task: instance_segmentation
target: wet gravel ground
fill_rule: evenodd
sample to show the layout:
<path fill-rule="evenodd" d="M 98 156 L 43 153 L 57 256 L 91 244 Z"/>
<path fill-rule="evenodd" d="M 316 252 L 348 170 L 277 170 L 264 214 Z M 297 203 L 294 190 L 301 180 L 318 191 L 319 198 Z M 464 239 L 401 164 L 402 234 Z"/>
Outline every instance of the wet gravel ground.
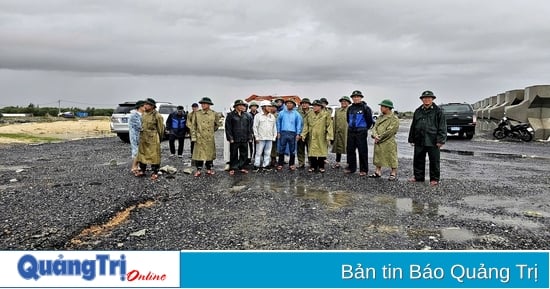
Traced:
<path fill-rule="evenodd" d="M 40 145 L 8 145 L 0 148 L 0 249 L 130 249 L 169 250 L 192 249 L 496 249 L 550 249 L 550 144 L 541 142 L 526 143 L 510 141 L 495 142 L 484 135 L 477 135 L 472 141 L 450 138 L 442 153 L 442 181 L 438 187 L 406 182 L 412 171 L 412 149 L 406 142 L 409 123 L 404 121 L 398 137 L 400 156 L 399 181 L 391 182 L 386 179 L 389 171 L 380 179 L 344 175 L 341 169 L 327 169 L 327 173 L 309 173 L 304 170 L 229 175 L 223 171 L 222 132 L 218 132 L 218 159 L 215 163 L 217 175 L 196 177 L 182 172 L 189 166 L 189 144 L 187 140 L 183 159 L 169 158 L 167 141 L 163 143 L 163 165 L 172 165 L 180 170 L 175 175 L 163 175 L 157 182 L 130 175 L 129 146 L 115 138 L 101 138 Z"/>

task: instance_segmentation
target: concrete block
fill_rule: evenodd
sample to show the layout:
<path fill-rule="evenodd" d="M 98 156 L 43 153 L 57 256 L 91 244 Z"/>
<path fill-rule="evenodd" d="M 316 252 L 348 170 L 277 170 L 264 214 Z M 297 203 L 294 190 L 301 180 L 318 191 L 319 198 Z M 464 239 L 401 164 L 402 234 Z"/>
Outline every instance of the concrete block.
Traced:
<path fill-rule="evenodd" d="M 527 87 L 525 90 L 526 99 L 528 98 L 529 100 L 527 108 L 527 119 L 530 124 L 533 128 L 535 132 L 535 139 L 547 139 L 550 135 L 550 85 L 538 85 L 536 86 Z"/>
<path fill-rule="evenodd" d="M 526 108 L 528 104 L 525 98 L 525 89 L 521 90 L 514 90 L 506 92 L 506 101 L 510 103 L 509 106 L 505 107 L 505 115 L 511 119 L 522 122 L 527 122 L 527 115 Z"/>
<path fill-rule="evenodd" d="M 497 97 L 496 95 L 488 98 L 488 104 L 482 111 L 482 118 L 485 119 L 490 119 L 490 117 L 489 113 L 491 108 L 492 108 L 496 105 L 497 101 Z"/>
<path fill-rule="evenodd" d="M 492 119 L 500 120 L 504 115 L 505 103 L 505 93 L 501 93 L 496 96 L 496 103 L 493 107 L 489 109 L 489 118 Z"/>

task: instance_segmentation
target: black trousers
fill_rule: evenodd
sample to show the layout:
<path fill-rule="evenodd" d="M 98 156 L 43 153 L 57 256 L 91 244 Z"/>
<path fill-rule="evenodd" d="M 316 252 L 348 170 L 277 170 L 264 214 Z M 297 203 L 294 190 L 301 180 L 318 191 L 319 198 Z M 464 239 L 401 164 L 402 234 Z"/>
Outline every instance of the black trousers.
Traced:
<path fill-rule="evenodd" d="M 183 153 L 184 143 L 185 137 L 183 136 L 177 136 L 173 134 L 170 134 L 169 137 L 169 144 L 170 152 L 171 154 L 175 154 L 175 142 L 177 139 L 178 143 L 178 155 L 182 155 Z"/>
<path fill-rule="evenodd" d="M 310 168 L 314 170 L 320 169 L 324 169 L 326 157 L 307 157 L 309 158 Z"/>
<path fill-rule="evenodd" d="M 248 142 L 233 142 L 235 143 L 230 143 L 230 170 L 239 170 L 243 168 L 246 163 L 248 156 L 248 146 L 249 146 Z"/>
<path fill-rule="evenodd" d="M 213 165 L 213 161 L 201 161 L 195 160 L 195 164 L 197 168 L 197 170 L 201 170 L 203 167 L 203 165 L 205 165 L 207 170 L 208 170 L 212 169 Z"/>
<path fill-rule="evenodd" d="M 430 181 L 439 181 L 440 177 L 440 149 L 436 146 L 421 146 L 415 145 L 414 149 L 413 166 L 414 176 L 417 181 L 425 181 L 425 174 L 426 154 L 428 155 L 429 161 L 429 169 Z"/>
<path fill-rule="evenodd" d="M 151 164 L 151 169 L 153 173 L 157 174 L 160 168 L 160 164 Z M 144 172 L 146 171 L 147 166 L 148 165 L 140 162 L 139 165 L 141 171 Z"/>
<path fill-rule="evenodd" d="M 353 131 L 348 130 L 347 147 L 347 156 L 348 168 L 351 172 L 355 172 L 357 170 L 357 166 L 356 149 L 359 153 L 359 166 L 360 172 L 368 172 L 368 145 L 367 140 L 368 134 L 368 130 L 364 129 L 365 130 Z"/>

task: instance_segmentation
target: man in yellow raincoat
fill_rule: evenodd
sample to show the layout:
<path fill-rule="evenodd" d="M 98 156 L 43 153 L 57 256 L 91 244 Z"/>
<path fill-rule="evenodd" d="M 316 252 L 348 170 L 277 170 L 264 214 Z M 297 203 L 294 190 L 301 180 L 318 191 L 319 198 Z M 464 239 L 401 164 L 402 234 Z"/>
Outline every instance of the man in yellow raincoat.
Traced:
<path fill-rule="evenodd" d="M 347 96 L 342 96 L 339 100 L 341 107 L 335 110 L 335 113 L 333 121 L 334 140 L 332 144 L 332 152 L 336 154 L 336 162 L 333 166 L 333 168 L 339 168 L 341 167 L 340 163 L 342 154 L 346 154 L 347 146 L 346 148 L 347 140 L 347 133 L 348 129 L 347 116 L 347 110 L 348 106 L 352 103 L 351 99 Z"/>
<path fill-rule="evenodd" d="M 201 109 L 197 111 L 192 115 L 190 131 L 192 141 L 196 142 L 193 153 L 192 158 L 194 161 L 197 169 L 194 175 L 197 177 L 201 175 L 203 166 L 206 166 L 208 176 L 216 173 L 213 169 L 213 161 L 216 157 L 215 132 L 219 129 L 220 119 L 219 114 L 211 109 L 210 106 L 214 104 L 209 97 L 203 97 L 199 102 Z"/>
<path fill-rule="evenodd" d="M 393 106 L 393 101 L 386 99 L 379 104 L 381 115 L 377 120 L 372 130 L 372 137 L 374 140 L 374 144 L 373 163 L 376 167 L 375 172 L 368 177 L 377 178 L 381 177 L 381 171 L 382 167 L 387 167 L 391 168 L 391 172 L 389 178 L 392 181 L 397 179 L 398 156 L 397 153 L 397 144 L 395 136 L 399 128 L 399 118 L 392 112 Z"/>
<path fill-rule="evenodd" d="M 139 164 L 140 171 L 136 173 L 136 176 L 144 176 L 147 165 L 150 164 L 152 172 L 151 179 L 156 180 L 157 179 L 161 161 L 161 150 L 160 143 L 163 137 L 165 128 L 163 118 L 156 109 L 156 101 L 150 98 L 146 98 L 144 106 L 145 112 L 142 116 L 142 124 L 139 143 L 137 160 Z"/>
<path fill-rule="evenodd" d="M 313 111 L 307 115 L 304 121 L 301 137 L 303 139 L 309 138 L 308 151 L 308 155 L 310 166 L 309 172 L 313 172 L 318 171 L 324 174 L 325 170 L 324 166 L 328 151 L 328 144 L 333 138 L 333 132 L 331 115 L 324 111 L 321 101 L 315 100 L 313 103 Z"/>

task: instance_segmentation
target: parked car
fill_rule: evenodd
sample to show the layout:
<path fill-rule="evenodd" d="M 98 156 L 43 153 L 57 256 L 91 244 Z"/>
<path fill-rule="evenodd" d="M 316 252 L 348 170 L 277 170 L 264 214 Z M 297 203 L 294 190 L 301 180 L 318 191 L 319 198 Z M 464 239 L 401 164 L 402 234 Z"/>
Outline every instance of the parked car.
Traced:
<path fill-rule="evenodd" d="M 112 132 L 116 133 L 119 138 L 123 141 L 129 143 L 129 134 L 128 121 L 130 116 L 130 112 L 134 109 L 136 102 L 128 102 L 120 103 L 112 114 L 110 123 L 111 131 Z M 168 102 L 157 102 L 157 111 L 161 114 L 163 118 L 165 123 L 167 119 L 169 114 L 177 110 L 177 106 L 172 104 Z"/>
<path fill-rule="evenodd" d="M 75 118 L 75 116 L 73 112 L 67 111 L 65 112 L 60 113 L 59 112 L 58 117 L 71 118 Z"/>
<path fill-rule="evenodd" d="M 476 120 L 476 116 L 471 105 L 466 103 L 448 103 L 440 105 L 444 113 L 446 119 L 447 125 L 447 132 L 450 134 L 456 134 L 463 138 L 465 135 L 467 139 L 472 139 L 475 133 Z"/>

